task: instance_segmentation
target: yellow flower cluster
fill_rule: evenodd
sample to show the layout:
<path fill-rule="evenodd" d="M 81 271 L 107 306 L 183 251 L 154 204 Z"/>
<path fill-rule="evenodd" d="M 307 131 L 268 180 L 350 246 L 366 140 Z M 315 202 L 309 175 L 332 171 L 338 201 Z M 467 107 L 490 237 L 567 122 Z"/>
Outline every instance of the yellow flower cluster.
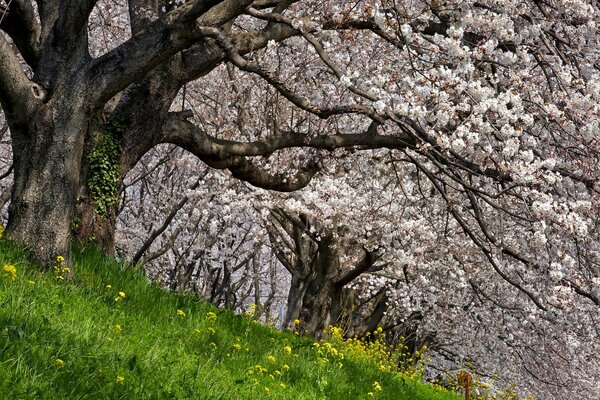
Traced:
<path fill-rule="evenodd" d="M 211 324 L 215 324 L 217 320 L 217 315 L 213 312 L 208 312 L 205 319 L 207 323 Z"/>
<path fill-rule="evenodd" d="M 114 299 L 115 302 L 120 302 L 124 300 L 126 296 L 125 292 L 119 291 L 117 295 Z"/>
<path fill-rule="evenodd" d="M 17 276 L 17 270 L 15 266 L 10 264 L 5 264 L 3 267 L 0 275 L 2 275 L 6 277 L 10 280 L 15 280 Z"/>
<path fill-rule="evenodd" d="M 65 265 L 66 261 L 64 257 L 59 255 L 56 259 L 53 269 L 55 276 L 58 280 L 64 280 L 66 275 L 68 275 L 70 271 L 70 269 Z"/>
<path fill-rule="evenodd" d="M 257 304 L 253 303 L 254 304 L 251 304 L 248 310 L 247 310 L 243 313 L 244 317 L 248 318 L 252 318 L 255 316 L 257 308 Z"/>
<path fill-rule="evenodd" d="M 287 385 L 281 381 L 282 376 L 290 369 L 287 364 L 283 364 L 281 368 L 273 367 L 276 369 L 271 370 L 258 364 L 253 367 L 247 369 L 246 374 L 253 378 L 254 385 L 264 385 L 264 390 L 268 393 L 272 389 L 268 388 L 270 384 L 276 383 L 279 388 L 285 389 Z M 268 356 L 267 361 L 272 364 L 275 364 L 277 360 L 274 356 Z"/>
<path fill-rule="evenodd" d="M 380 326 L 371 334 L 367 334 L 365 338 L 345 338 L 340 327 L 331 326 L 325 331 L 327 340 L 313 343 L 313 348 L 317 351 L 318 361 L 323 362 L 328 361 L 332 359 L 338 362 L 338 366 L 342 367 L 343 365 L 341 361 L 347 358 L 358 360 L 367 364 L 373 365 L 381 372 L 385 372 L 396 371 L 408 376 L 416 376 L 424 371 L 423 356 L 426 348 L 409 355 L 407 346 L 401 346 L 397 348 L 391 348 L 387 343 L 385 339 L 385 334 Z M 378 392 L 374 388 L 374 393 Z"/>
<path fill-rule="evenodd" d="M 372 386 L 372 388 L 373 388 L 371 392 L 368 392 L 368 396 L 372 397 L 376 394 L 383 391 L 383 389 L 380 383 L 381 382 L 375 381 Z"/>
<path fill-rule="evenodd" d="M 182 319 L 186 317 L 186 313 L 182 310 L 181 309 L 177 309 L 177 313 L 176 311 L 178 317 L 182 318 Z"/>

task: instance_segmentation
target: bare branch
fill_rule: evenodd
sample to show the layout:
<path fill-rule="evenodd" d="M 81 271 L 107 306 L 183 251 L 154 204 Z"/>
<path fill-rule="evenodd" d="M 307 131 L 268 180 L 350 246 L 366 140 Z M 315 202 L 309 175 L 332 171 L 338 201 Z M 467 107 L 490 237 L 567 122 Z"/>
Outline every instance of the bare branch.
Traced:
<path fill-rule="evenodd" d="M 296 148 L 301 147 L 323 149 L 331 151 L 340 148 L 348 148 L 371 149 L 379 148 L 400 149 L 408 148 L 417 144 L 413 136 L 402 133 L 396 136 L 376 134 L 376 125 L 372 124 L 366 132 L 353 134 L 339 134 L 310 136 L 294 132 L 287 132 L 265 139 L 249 142 L 243 142 L 220 139 L 209 135 L 189 121 L 182 119 L 172 113 L 165 125 L 162 142 L 173 143 L 195 154 L 202 159 L 209 157 L 216 160 L 239 156 L 268 156 L 276 151 L 288 148 Z"/>

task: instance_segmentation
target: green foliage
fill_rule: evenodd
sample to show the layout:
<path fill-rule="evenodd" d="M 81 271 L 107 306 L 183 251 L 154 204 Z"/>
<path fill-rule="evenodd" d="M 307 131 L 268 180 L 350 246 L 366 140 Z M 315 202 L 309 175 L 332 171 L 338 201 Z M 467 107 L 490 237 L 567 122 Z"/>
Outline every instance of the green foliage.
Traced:
<path fill-rule="evenodd" d="M 89 174 L 87 182 L 88 189 L 97 214 L 100 216 L 105 216 L 110 207 L 118 204 L 118 197 L 120 177 L 120 169 L 121 147 L 120 140 L 124 127 L 114 123 L 102 132 L 96 144 L 87 155 L 87 159 L 89 166 Z"/>
<path fill-rule="evenodd" d="M 37 268 L 28 263 L 25 252 L 5 241 L 0 241 L 0 266 L 9 265 L 16 267 L 14 280 L 10 267 L 0 280 L 0 399 L 342 399 L 422 399 L 457 400 L 456 395 L 421 383 L 416 377 L 387 370 L 368 360 L 357 349 L 334 343 L 345 355 L 340 355 L 322 341 L 318 350 L 312 340 L 263 326 L 254 321 L 208 305 L 189 295 L 169 293 L 147 283 L 139 270 L 102 258 L 98 252 L 90 248 L 74 250 L 75 279 L 59 279 L 54 272 L 41 274 Z"/>

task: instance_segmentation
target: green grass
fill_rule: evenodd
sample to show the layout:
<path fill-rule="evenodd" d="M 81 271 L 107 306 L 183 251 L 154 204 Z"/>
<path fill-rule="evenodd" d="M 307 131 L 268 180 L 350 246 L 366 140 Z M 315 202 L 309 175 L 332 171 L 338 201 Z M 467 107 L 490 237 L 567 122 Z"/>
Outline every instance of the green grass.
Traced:
<path fill-rule="evenodd" d="M 440 390 L 398 373 L 380 371 L 373 365 L 360 359 L 324 360 L 313 347 L 310 339 L 275 330 L 227 311 L 219 310 L 188 295 L 169 293 L 147 283 L 140 271 L 103 258 L 94 249 L 75 249 L 75 276 L 73 280 L 61 280 L 52 272 L 42 273 L 27 261 L 26 252 L 0 239 L 0 399 L 327 399 L 458 399 L 454 394 Z M 16 266 L 18 276 L 13 280 L 2 268 L 7 263 Z M 382 391 L 373 391 L 375 381 L 381 383 Z M 123 300 L 115 301 L 120 291 L 125 293 Z M 177 315 L 181 309 L 186 316 Z"/>

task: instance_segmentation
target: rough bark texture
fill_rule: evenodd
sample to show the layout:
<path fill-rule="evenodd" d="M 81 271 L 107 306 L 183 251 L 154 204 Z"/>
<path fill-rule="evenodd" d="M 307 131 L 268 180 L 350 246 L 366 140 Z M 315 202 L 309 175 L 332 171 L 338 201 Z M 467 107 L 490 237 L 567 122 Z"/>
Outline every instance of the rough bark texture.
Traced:
<path fill-rule="evenodd" d="M 67 107 L 49 104 L 37 113 L 34 122 L 28 126 L 28 131 L 22 134 L 29 139 L 21 142 L 14 139 L 18 134 L 13 132 L 14 169 L 14 180 L 15 184 L 9 209 L 9 220 L 7 232 L 12 238 L 27 245 L 32 251 L 36 259 L 47 265 L 52 263 L 58 255 L 69 256 L 70 229 L 72 220 L 76 193 L 78 187 L 86 122 L 84 112 Z"/>

